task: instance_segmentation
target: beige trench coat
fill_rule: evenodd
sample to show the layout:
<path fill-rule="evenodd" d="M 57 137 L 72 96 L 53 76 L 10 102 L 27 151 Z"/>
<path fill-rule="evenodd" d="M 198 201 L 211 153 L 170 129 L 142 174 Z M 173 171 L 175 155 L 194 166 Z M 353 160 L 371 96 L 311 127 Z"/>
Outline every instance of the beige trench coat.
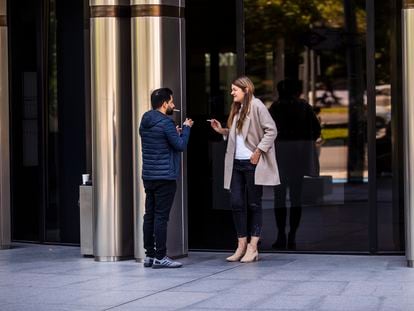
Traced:
<path fill-rule="evenodd" d="M 275 139 L 277 135 L 277 130 L 274 121 L 265 105 L 258 99 L 253 97 L 250 108 L 243 125 L 242 132 L 245 142 L 247 148 L 253 152 L 258 148 L 263 152 L 256 167 L 255 174 L 255 185 L 261 185 L 272 186 L 280 184 L 279 174 L 276 159 L 274 144 Z M 233 123 L 229 131 L 227 148 L 225 156 L 224 175 L 224 189 L 230 189 L 236 144 L 236 126 L 237 118 L 234 118 Z"/>

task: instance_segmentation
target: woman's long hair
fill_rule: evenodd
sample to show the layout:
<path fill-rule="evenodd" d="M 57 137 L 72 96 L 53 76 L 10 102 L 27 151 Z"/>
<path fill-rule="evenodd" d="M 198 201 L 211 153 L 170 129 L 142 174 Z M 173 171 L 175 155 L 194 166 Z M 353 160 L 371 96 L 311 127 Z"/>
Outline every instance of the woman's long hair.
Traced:
<path fill-rule="evenodd" d="M 254 86 L 252 82 L 249 78 L 245 76 L 241 76 L 233 81 L 232 84 L 242 89 L 245 94 L 242 102 L 233 102 L 231 108 L 228 120 L 227 121 L 227 126 L 230 130 L 234 119 L 240 110 L 240 116 L 238 120 L 236 125 L 236 129 L 240 132 L 243 126 L 244 121 L 249 111 L 251 102 L 254 92 Z"/>

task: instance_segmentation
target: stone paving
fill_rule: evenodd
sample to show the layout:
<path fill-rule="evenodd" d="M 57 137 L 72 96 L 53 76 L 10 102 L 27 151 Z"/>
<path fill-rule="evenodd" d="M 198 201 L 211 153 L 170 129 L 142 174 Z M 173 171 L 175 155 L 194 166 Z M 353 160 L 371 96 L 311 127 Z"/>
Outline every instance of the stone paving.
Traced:
<path fill-rule="evenodd" d="M 226 253 L 191 252 L 188 258 L 183 258 L 184 267 L 180 269 L 150 269 L 132 260 L 112 263 L 101 263 L 80 256 L 78 247 L 23 244 L 15 244 L 11 250 L 0 250 L 0 311 L 97 310 L 273 310 L 403 310 L 414 311 L 414 269 L 406 268 L 404 256 L 307 255 L 303 254 L 262 254 L 259 262 L 247 264 L 225 262 Z"/>

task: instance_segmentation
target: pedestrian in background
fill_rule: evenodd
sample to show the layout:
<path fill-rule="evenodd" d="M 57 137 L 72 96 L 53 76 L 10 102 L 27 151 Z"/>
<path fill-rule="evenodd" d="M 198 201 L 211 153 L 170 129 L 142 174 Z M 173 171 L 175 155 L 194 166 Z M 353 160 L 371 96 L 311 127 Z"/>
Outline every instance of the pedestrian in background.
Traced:
<path fill-rule="evenodd" d="M 146 255 L 144 262 L 144 267 L 161 268 L 180 268 L 182 264 L 167 257 L 167 227 L 171 208 L 173 203 L 176 190 L 176 181 L 179 176 L 180 160 L 180 153 L 186 149 L 190 134 L 190 129 L 193 124 L 191 119 L 186 118 L 182 128 L 178 128 L 169 116 L 173 114 L 175 106 L 173 100 L 173 92 L 168 88 L 161 88 L 152 92 L 151 99 L 152 110 L 145 113 L 142 118 L 139 130 L 142 146 L 142 158 L 143 162 L 142 175 L 146 195 L 145 204 L 145 211 L 143 228 L 144 244 Z"/>
<path fill-rule="evenodd" d="M 278 232 L 276 241 L 271 245 L 275 249 L 296 249 L 296 234 L 301 220 L 302 210 L 302 195 L 304 176 L 319 176 L 319 161 L 317 151 L 316 140 L 321 136 L 321 128 L 320 123 L 311 106 L 304 100 L 300 98 L 302 91 L 301 81 L 286 79 L 281 81 L 277 85 L 279 96 L 278 100 L 271 105 L 270 112 L 278 129 L 278 134 L 275 144 L 275 148 L 279 166 L 280 179 L 281 183 L 274 188 L 274 213 Z M 289 191 L 290 208 L 289 219 L 289 231 L 287 239 L 286 237 L 286 222 L 288 209 L 286 205 L 287 191 Z"/>
<path fill-rule="evenodd" d="M 258 243 L 262 228 L 262 199 L 263 185 L 273 186 L 279 184 L 279 179 L 274 147 L 274 143 L 277 133 L 275 124 L 265 105 L 258 99 L 254 97 L 254 85 L 248 77 L 242 76 L 232 82 L 231 89 L 233 101 L 227 123 L 227 127 L 223 128 L 217 119 L 209 120 L 212 128 L 227 140 L 227 148 L 225 158 L 224 181 L 224 188 L 231 191 L 231 205 L 234 223 L 238 239 L 238 246 L 234 254 L 226 259 L 229 261 L 253 262 L 258 259 Z M 248 223 L 248 214 L 252 215 Z"/>

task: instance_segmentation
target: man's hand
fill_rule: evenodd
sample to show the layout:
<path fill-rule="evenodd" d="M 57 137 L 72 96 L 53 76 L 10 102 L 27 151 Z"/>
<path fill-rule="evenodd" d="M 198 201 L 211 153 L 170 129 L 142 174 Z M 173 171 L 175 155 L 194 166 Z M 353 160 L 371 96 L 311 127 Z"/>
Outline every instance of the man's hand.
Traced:
<path fill-rule="evenodd" d="M 177 124 L 176 128 L 177 134 L 180 135 L 181 135 L 182 131 L 182 127 L 181 129 Z"/>
<path fill-rule="evenodd" d="M 186 118 L 183 124 L 183 125 L 188 126 L 191 128 L 194 122 L 192 119 L 188 118 Z"/>

